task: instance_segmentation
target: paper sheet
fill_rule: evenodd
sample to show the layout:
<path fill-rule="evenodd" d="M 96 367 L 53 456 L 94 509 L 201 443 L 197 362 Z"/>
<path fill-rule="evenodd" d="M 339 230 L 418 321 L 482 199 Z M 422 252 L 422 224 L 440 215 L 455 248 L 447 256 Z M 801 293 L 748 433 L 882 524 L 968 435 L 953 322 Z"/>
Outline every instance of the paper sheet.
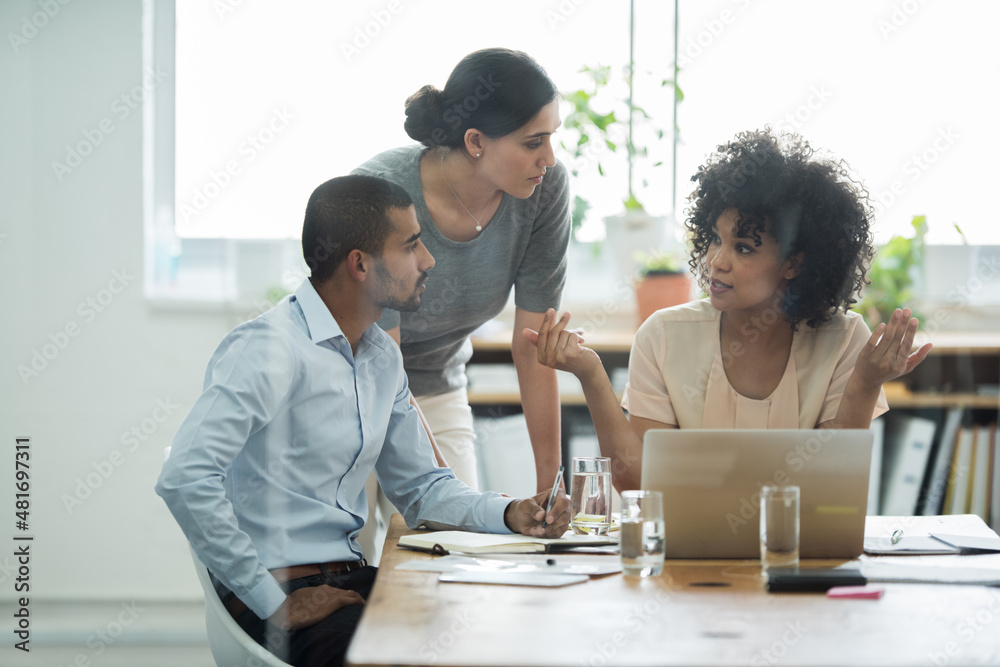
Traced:
<path fill-rule="evenodd" d="M 568 574 L 594 576 L 617 573 L 621 571 L 620 557 L 591 556 L 574 558 L 559 555 L 533 558 L 524 556 L 486 557 L 450 555 L 429 560 L 423 559 L 406 561 L 397 565 L 396 569 L 448 573 L 468 572 L 541 575 L 554 574 Z"/>

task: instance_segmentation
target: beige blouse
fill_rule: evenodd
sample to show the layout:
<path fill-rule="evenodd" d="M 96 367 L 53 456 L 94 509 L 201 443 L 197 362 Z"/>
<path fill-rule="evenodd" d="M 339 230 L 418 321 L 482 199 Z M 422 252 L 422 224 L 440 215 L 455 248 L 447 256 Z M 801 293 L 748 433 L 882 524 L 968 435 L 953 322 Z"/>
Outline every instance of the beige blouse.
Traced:
<path fill-rule="evenodd" d="M 859 354 L 871 334 L 862 317 L 854 312 L 838 313 L 816 329 L 801 323 L 794 334 L 788 363 L 778 386 L 769 397 L 761 400 L 751 399 L 737 393 L 730 384 L 723 367 L 723 355 L 740 356 L 746 349 L 737 341 L 721 350 L 720 331 L 721 313 L 706 299 L 659 311 L 649 317 L 636 333 L 629 361 L 629 379 L 621 404 L 632 415 L 686 428 L 809 429 L 836 416 L 842 396 Z M 884 391 L 880 393 L 872 418 L 888 411 Z M 771 323 L 761 320 L 758 329 L 751 328 L 744 331 L 749 340 Z"/>

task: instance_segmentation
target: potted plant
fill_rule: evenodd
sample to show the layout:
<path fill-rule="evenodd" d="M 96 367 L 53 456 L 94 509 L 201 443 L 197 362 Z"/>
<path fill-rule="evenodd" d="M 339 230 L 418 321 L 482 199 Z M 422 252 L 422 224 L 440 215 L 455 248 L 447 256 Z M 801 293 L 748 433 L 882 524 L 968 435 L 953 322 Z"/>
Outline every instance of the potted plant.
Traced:
<path fill-rule="evenodd" d="M 661 251 L 646 253 L 638 253 L 636 258 L 639 268 L 635 284 L 635 291 L 637 303 L 638 319 L 640 326 L 654 311 L 688 302 L 691 297 L 691 282 L 690 277 L 683 267 L 683 261 L 679 254 Z"/>
<path fill-rule="evenodd" d="M 627 97 L 613 102 L 623 114 L 617 116 L 614 108 L 606 113 L 593 108 L 598 97 L 606 105 L 608 101 L 606 91 L 612 83 L 612 70 L 609 66 L 585 67 L 580 71 L 588 76 L 587 86 L 578 90 L 562 93 L 570 108 L 564 116 L 564 137 L 570 137 L 570 141 L 563 141 L 561 145 L 571 156 L 570 172 L 577 177 L 580 171 L 595 166 L 599 175 L 605 175 L 602 159 L 624 147 L 628 172 L 627 186 L 622 213 L 604 218 L 607 244 L 613 249 L 623 275 L 631 276 L 637 268 L 632 256 L 636 250 L 660 247 L 669 218 L 663 216 L 655 217 L 648 214 L 636 195 L 634 168 L 637 160 L 648 157 L 648 147 L 636 144 L 634 130 L 637 124 L 651 122 L 649 114 L 635 103 L 633 97 L 633 82 L 634 62 L 631 55 L 634 30 L 630 30 L 630 61 L 623 74 Z M 578 230 L 591 206 L 588 200 L 577 193 L 572 208 L 574 232 Z M 676 119 L 676 104 L 684 98 L 676 82 L 678 69 L 675 63 L 672 78 L 662 80 L 660 86 L 673 86 L 674 114 Z M 658 141 L 664 137 L 664 130 L 653 127 L 652 134 Z M 674 122 L 673 142 L 675 146 L 678 132 Z"/>
<path fill-rule="evenodd" d="M 927 229 L 926 216 L 913 216 L 911 223 L 915 233 L 910 237 L 895 235 L 887 243 L 880 247 L 868 273 L 869 284 L 862 290 L 862 299 L 851 308 L 864 316 L 869 327 L 873 330 L 880 322 L 888 322 L 891 315 L 896 308 L 912 307 L 914 281 L 919 272 L 923 258 L 924 239 Z"/>

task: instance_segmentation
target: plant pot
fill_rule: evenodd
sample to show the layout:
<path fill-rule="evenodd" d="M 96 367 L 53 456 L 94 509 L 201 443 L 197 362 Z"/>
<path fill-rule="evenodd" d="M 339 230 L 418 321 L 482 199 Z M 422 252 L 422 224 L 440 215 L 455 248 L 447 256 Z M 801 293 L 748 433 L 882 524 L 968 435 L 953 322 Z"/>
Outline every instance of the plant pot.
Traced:
<path fill-rule="evenodd" d="M 606 242 L 611 251 L 616 263 L 618 275 L 630 283 L 639 266 L 639 262 L 635 257 L 636 253 L 647 252 L 651 249 L 660 248 L 669 219 L 662 216 L 654 217 L 643 211 L 632 210 L 617 216 L 605 217 Z"/>
<path fill-rule="evenodd" d="M 689 275 L 681 273 L 662 274 L 650 273 L 635 283 L 635 289 L 639 321 L 640 325 L 655 311 L 665 308 L 686 303 L 691 300 L 691 280 Z"/>

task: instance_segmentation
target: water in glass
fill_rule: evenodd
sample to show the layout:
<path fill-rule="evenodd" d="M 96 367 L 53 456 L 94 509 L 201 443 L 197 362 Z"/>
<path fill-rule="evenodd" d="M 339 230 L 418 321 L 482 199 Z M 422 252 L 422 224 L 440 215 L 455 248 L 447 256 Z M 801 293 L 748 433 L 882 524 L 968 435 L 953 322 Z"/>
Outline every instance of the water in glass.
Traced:
<path fill-rule="evenodd" d="M 664 522 L 661 518 L 657 519 L 635 521 L 623 520 L 621 526 L 621 559 L 624 576 L 658 576 L 662 571 L 664 564 Z"/>
<path fill-rule="evenodd" d="M 572 476 L 571 491 L 571 526 L 575 534 L 607 535 L 611 525 L 611 472 L 574 472 Z"/>

